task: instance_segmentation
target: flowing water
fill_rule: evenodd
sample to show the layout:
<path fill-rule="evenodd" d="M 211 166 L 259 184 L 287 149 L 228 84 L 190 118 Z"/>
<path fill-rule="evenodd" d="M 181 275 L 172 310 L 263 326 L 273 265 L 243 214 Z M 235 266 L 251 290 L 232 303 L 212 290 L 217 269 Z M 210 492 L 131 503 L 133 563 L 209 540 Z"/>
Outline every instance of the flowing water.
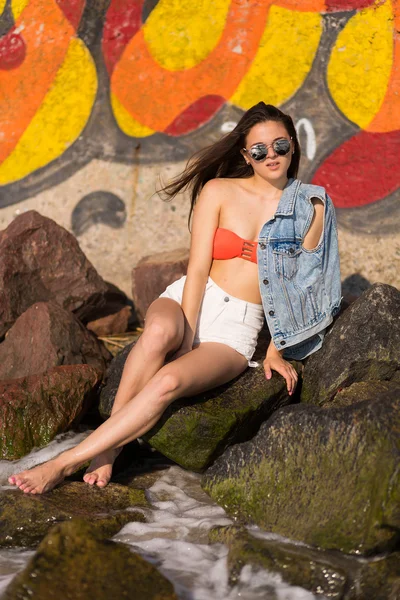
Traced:
<path fill-rule="evenodd" d="M 117 533 L 112 539 L 126 544 L 156 566 L 174 584 L 177 595 L 182 600 L 267 600 L 275 597 L 279 600 L 311 600 L 317 597 L 302 588 L 288 585 L 277 575 L 262 569 L 255 570 L 248 566 L 243 567 L 236 585 L 230 586 L 228 580 L 227 558 L 228 550 L 224 544 L 208 544 L 208 532 L 212 527 L 229 525 L 234 523 L 226 514 L 200 487 L 200 476 L 184 470 L 177 466 L 170 466 L 159 473 L 146 492 L 150 505 L 150 509 L 142 509 L 148 523 L 131 522 Z M 0 461 L 0 492 L 14 487 L 7 485 L 7 478 L 10 474 L 33 466 L 51 458 L 81 441 L 89 432 L 77 434 L 70 432 L 59 436 L 45 448 L 31 453 L 19 461 Z M 0 596 L 15 574 L 22 570 L 35 551 L 23 549 L 0 550 Z M 256 528 L 252 528 L 252 534 L 266 535 Z"/>

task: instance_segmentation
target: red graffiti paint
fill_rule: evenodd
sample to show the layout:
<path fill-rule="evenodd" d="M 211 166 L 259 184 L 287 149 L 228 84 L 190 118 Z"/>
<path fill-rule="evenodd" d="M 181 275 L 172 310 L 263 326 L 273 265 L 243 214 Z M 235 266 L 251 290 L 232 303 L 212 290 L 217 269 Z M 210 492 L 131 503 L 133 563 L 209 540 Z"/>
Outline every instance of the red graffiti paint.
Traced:
<path fill-rule="evenodd" d="M 86 3 L 85 0 L 56 0 L 57 5 L 60 7 L 66 17 L 71 23 L 76 31 L 81 19 L 84 8 Z"/>
<path fill-rule="evenodd" d="M 104 26 L 102 42 L 103 55 L 108 73 L 111 74 L 116 63 L 122 54 L 126 46 L 134 35 L 140 28 L 142 24 L 141 18 L 144 0 L 112 0 L 108 10 Z"/>
<path fill-rule="evenodd" d="M 324 12 L 336 12 L 354 10 L 359 10 L 370 6 L 376 3 L 376 0 L 325 0 L 326 8 Z"/>
<path fill-rule="evenodd" d="M 373 203 L 384 198 L 398 189 L 400 185 L 399 157 L 400 153 L 400 130 L 384 133 L 373 133 L 362 131 L 337 148 L 333 152 L 318 169 L 312 181 L 313 184 L 325 186 L 336 207 L 341 208 L 350 208 L 359 207 Z"/>
<path fill-rule="evenodd" d="M 223 97 L 216 95 L 208 95 L 201 98 L 195 102 L 179 115 L 174 120 L 164 131 L 166 133 L 172 136 L 178 136 L 189 132 L 197 128 L 202 125 L 214 116 L 214 115 L 223 105 L 225 101 Z"/>
<path fill-rule="evenodd" d="M 26 46 L 22 37 L 19 33 L 15 33 L 14 28 L 7 33 L 7 34 L 0 38 L 0 70 L 11 70 L 17 68 L 23 63 L 26 53 Z"/>

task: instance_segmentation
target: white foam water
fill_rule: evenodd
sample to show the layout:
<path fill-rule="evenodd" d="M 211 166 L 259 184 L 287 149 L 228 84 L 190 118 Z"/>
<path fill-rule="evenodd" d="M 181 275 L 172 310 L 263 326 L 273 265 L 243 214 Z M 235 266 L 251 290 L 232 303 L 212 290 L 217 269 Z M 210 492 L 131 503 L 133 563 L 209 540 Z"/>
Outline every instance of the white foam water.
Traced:
<path fill-rule="evenodd" d="M 176 465 L 161 472 L 160 477 L 146 492 L 151 508 L 143 511 L 147 516 L 148 523 L 130 522 L 112 539 L 126 544 L 158 567 L 173 584 L 180 600 L 312 600 L 317 597 L 302 588 L 287 585 L 279 575 L 245 565 L 234 587 L 229 584 L 227 562 L 228 548 L 223 544 L 208 544 L 208 533 L 212 527 L 229 525 L 233 522 L 226 514 L 200 487 L 200 476 L 183 470 Z M 69 432 L 59 435 L 45 448 L 33 451 L 19 461 L 0 461 L 0 491 L 16 487 L 8 484 L 7 478 L 12 474 L 34 466 L 50 459 L 80 442 L 91 432 L 78 433 Z M 23 549 L 0 550 L 0 596 L 14 576 L 24 568 L 34 552 Z"/>

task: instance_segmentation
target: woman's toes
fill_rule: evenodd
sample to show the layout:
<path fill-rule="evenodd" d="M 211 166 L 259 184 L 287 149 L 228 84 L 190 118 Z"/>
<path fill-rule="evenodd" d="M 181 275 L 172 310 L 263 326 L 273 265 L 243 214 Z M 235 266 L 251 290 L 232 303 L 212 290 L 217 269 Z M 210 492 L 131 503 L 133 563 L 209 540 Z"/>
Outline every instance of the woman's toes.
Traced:
<path fill-rule="evenodd" d="M 10 484 L 15 485 L 16 481 L 15 476 L 13 475 L 9 477 L 8 480 Z"/>
<path fill-rule="evenodd" d="M 100 478 L 97 482 L 97 486 L 100 487 L 105 487 L 107 484 L 107 482 L 101 479 Z"/>

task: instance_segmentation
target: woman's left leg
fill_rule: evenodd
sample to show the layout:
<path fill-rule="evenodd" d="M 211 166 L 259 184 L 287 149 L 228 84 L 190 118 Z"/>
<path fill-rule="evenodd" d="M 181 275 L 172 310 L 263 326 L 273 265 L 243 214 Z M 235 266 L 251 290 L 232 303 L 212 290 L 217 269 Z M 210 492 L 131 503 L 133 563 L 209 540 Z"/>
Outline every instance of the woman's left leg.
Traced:
<path fill-rule="evenodd" d="M 206 341 L 190 352 L 167 364 L 160 369 L 138 394 L 74 448 L 63 453 L 54 459 L 30 470 L 11 476 L 8 480 L 26 493 L 42 493 L 51 489 L 66 476 L 70 474 L 87 461 L 104 451 L 122 446 L 142 435 L 155 425 L 169 404 L 180 397 L 191 396 L 226 383 L 244 371 L 247 366 L 247 359 L 227 345 Z"/>

